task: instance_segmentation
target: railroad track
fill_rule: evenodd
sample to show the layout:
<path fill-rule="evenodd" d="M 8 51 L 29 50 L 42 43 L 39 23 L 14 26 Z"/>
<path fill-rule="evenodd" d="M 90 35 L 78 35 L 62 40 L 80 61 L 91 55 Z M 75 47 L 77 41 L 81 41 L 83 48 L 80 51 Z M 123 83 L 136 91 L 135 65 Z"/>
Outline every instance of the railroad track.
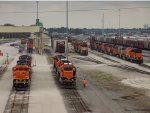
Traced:
<path fill-rule="evenodd" d="M 69 102 L 72 108 L 73 113 L 91 113 L 91 111 L 84 102 L 76 89 L 65 89 L 64 94 L 65 97 Z"/>
<path fill-rule="evenodd" d="M 72 57 L 80 60 L 82 60 L 92 62 L 99 64 L 100 64 L 104 63 L 100 61 L 93 58 L 89 56 L 85 57 Z"/>
<path fill-rule="evenodd" d="M 28 107 L 29 95 L 30 91 L 29 90 L 27 91 L 20 91 L 12 90 L 9 96 L 5 109 L 3 113 L 28 113 Z"/>
<path fill-rule="evenodd" d="M 143 53 L 145 53 L 150 54 L 150 51 L 143 51 Z"/>
<path fill-rule="evenodd" d="M 131 66 L 125 65 L 107 65 L 109 66 L 116 67 L 128 70 L 138 72 L 144 74 L 148 74 L 149 76 L 150 73 L 150 72 L 149 72 L 142 70 L 139 69 Z"/>
<path fill-rule="evenodd" d="M 52 73 L 55 77 L 55 80 L 56 83 L 58 88 L 60 89 L 63 96 L 66 101 L 69 106 L 69 113 L 92 113 L 88 106 L 86 104 L 83 100 L 82 98 L 75 87 L 73 86 L 66 86 L 59 83 L 56 76 L 55 75 L 55 73 L 53 70 Z"/>
<path fill-rule="evenodd" d="M 111 61 L 115 63 L 121 63 L 117 61 L 112 59 L 105 56 L 101 56 L 104 54 L 99 54 L 99 53 L 95 51 L 89 50 L 89 52 L 97 56 L 99 56 L 107 60 Z M 150 66 L 149 66 L 145 64 L 140 64 L 140 66 L 146 68 L 150 68 Z M 112 57 L 113 57 L 113 56 L 112 55 Z"/>
<path fill-rule="evenodd" d="M 55 72 L 53 71 L 52 70 L 52 74 L 55 78 L 55 83 L 56 81 L 57 86 L 61 91 L 63 96 L 66 100 L 67 104 L 72 108 L 69 108 L 69 113 L 91 113 L 91 110 L 89 108 L 83 100 L 82 98 L 75 87 L 67 87 L 59 83 L 56 76 L 55 77 Z M 51 63 L 51 59 L 50 60 L 49 56 L 51 57 L 51 54 L 47 54 L 49 63 Z"/>
<path fill-rule="evenodd" d="M 141 55 L 144 57 L 150 57 L 150 56 L 146 55 Z"/>
<path fill-rule="evenodd" d="M 103 58 L 107 60 L 111 61 L 115 63 L 121 63 L 117 61 L 104 56 L 103 55 L 105 54 L 99 54 L 99 53 L 95 51 L 89 50 L 90 53 L 94 54 Z"/>
<path fill-rule="evenodd" d="M 56 84 L 58 85 L 56 86 L 60 89 L 63 96 L 66 101 L 69 106 L 69 113 L 92 113 L 88 106 L 86 104 L 83 100 L 79 93 L 78 94 L 78 89 L 77 91 L 76 87 L 72 86 L 66 86 L 59 83 L 56 76 L 55 77 L 55 73 L 53 70 L 52 73 L 54 75 Z"/>
<path fill-rule="evenodd" d="M 150 74 L 150 72 L 142 70 L 143 69 L 139 69 L 128 65 L 122 64 L 117 65 L 119 64 L 114 65 L 116 64 L 106 64 L 109 66 L 118 67 L 124 69 L 138 72 L 144 74 Z M 121 62 L 116 61 L 106 57 L 100 55 L 96 52 L 90 50 L 91 53 L 104 58 L 113 62 L 119 63 Z M 148 66 L 145 64 L 140 64 L 140 66 L 146 68 L 150 68 L 150 66 Z"/>

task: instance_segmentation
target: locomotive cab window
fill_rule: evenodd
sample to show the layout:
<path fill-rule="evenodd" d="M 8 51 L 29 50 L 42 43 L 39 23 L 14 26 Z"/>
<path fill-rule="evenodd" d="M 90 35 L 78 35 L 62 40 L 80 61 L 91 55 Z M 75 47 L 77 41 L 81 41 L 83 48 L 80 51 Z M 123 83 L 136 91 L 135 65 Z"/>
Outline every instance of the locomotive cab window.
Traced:
<path fill-rule="evenodd" d="M 71 67 L 64 67 L 64 70 L 67 71 L 72 71 L 74 69 Z"/>

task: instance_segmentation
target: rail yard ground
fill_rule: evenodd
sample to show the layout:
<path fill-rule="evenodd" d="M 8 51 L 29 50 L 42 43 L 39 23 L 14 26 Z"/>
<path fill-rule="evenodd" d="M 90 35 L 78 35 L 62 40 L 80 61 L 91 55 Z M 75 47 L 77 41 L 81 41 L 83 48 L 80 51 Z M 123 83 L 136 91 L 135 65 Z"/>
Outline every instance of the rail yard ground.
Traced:
<path fill-rule="evenodd" d="M 67 113 L 63 100 L 63 99 L 54 81 L 54 79 L 51 73 L 50 66 L 48 63 L 45 55 L 40 55 L 36 54 L 32 56 L 34 57 L 33 64 L 35 59 L 36 63 L 36 65 L 37 66 L 33 67 L 32 82 L 30 94 L 29 106 L 28 113 L 62 113 Z"/>
<path fill-rule="evenodd" d="M 0 91 L 2 95 L 0 99 L 0 112 L 3 113 L 25 113 L 29 112 L 34 113 L 50 113 L 48 112 L 55 113 L 59 113 L 59 112 L 63 113 L 67 113 L 65 106 L 59 91 L 58 90 L 51 74 L 51 72 L 45 56 L 44 55 L 42 56 L 37 54 L 33 54 L 33 63 L 34 65 L 36 61 L 36 66 L 33 67 L 32 79 L 32 83 L 31 87 L 29 91 L 14 91 L 12 87 L 12 67 L 17 64 L 16 63 L 17 60 L 19 56 L 19 54 L 13 53 L 17 55 L 12 56 L 13 60 L 9 65 L 7 69 L 2 75 L 1 73 L 0 85 L 1 83 L 0 90 Z M 9 47 L 9 43 L 7 46 L 3 45 L 0 46 L 4 46 L 6 48 L 12 48 L 14 47 Z M 58 108 L 60 109 L 55 109 Z"/>
<path fill-rule="evenodd" d="M 70 58 L 75 65 L 78 66 L 78 82 L 77 80 L 78 85 L 77 86 L 78 90 L 83 98 L 88 104 L 93 112 L 99 113 L 149 113 L 150 111 L 149 93 L 149 69 L 147 68 L 142 67 L 139 65 L 118 59 L 117 58 L 102 54 L 90 52 L 88 56 L 79 56 L 78 54 L 74 53 L 70 54 Z M 82 86 L 81 81 L 84 77 L 85 78 L 89 81 L 88 82 L 87 88 L 84 89 Z M 144 71 L 148 73 L 145 73 L 139 70 L 146 70 Z M 148 63 L 145 64 L 149 64 L 148 61 L 144 61 Z"/>
<path fill-rule="evenodd" d="M 2 44 L 0 47 L 5 49 L 5 51 L 12 50 L 9 54 L 10 54 L 12 61 L 7 68 L 0 78 L 0 91 L 2 96 L 0 98 L 0 112 L 8 113 L 12 110 L 11 102 L 16 103 L 17 107 L 12 109 L 14 110 L 12 113 L 16 112 L 16 109 L 19 110 L 22 104 L 27 106 L 23 107 L 29 113 L 60 113 L 58 112 L 65 113 L 91 113 L 89 112 L 96 113 L 150 113 L 150 74 L 149 67 L 147 67 L 129 62 L 101 53 L 94 51 L 89 52 L 88 56 L 81 56 L 75 52 L 69 43 L 70 52 L 69 55 L 69 59 L 74 63 L 77 68 L 77 74 L 76 89 L 68 89 L 62 88 L 58 81 L 57 82 L 53 68 L 52 63 L 47 61 L 52 59 L 46 55 L 39 55 L 35 53 L 33 55 L 33 65 L 37 65 L 32 67 L 33 72 L 32 75 L 32 81 L 30 89 L 28 93 L 21 92 L 14 95 L 22 95 L 15 99 L 12 90 L 12 75 L 11 71 L 13 66 L 15 65 L 19 55 L 16 48 L 8 46 L 10 44 Z M 149 52 L 144 54 L 146 55 L 144 62 L 145 65 L 149 65 Z M 85 89 L 82 85 L 82 81 L 83 77 L 87 79 L 87 86 Z M 25 105 L 22 101 L 22 97 L 25 98 L 26 102 Z M 13 98 L 15 100 L 8 101 Z M 1 61 L 5 61 L 2 58 Z M 17 112 L 18 113 L 23 113 L 21 112 Z"/>

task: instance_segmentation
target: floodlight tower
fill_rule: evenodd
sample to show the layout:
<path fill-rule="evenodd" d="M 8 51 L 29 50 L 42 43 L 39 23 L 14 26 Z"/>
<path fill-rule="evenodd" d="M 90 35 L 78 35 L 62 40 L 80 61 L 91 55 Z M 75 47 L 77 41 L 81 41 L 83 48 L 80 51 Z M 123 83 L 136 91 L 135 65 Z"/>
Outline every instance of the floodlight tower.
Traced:
<path fill-rule="evenodd" d="M 37 15 L 36 22 L 36 26 L 39 26 L 39 21 L 38 12 L 39 14 L 38 9 L 39 1 L 36 1 L 37 5 Z"/>
<path fill-rule="evenodd" d="M 119 13 L 119 38 L 121 36 L 120 31 L 120 8 L 118 9 Z"/>
<path fill-rule="evenodd" d="M 67 45 L 66 43 L 67 47 L 66 53 L 67 59 L 68 59 L 69 48 L 68 47 L 68 38 L 69 34 L 68 27 L 68 0 L 66 2 L 66 28 L 67 38 L 66 36 L 67 42 L 66 41 Z"/>

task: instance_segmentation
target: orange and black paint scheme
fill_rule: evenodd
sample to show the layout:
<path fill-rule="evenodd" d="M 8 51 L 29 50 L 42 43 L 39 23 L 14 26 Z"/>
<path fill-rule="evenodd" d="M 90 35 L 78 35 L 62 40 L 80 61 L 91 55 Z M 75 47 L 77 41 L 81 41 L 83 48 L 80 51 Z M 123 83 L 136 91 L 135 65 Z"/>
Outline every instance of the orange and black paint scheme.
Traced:
<path fill-rule="evenodd" d="M 79 53 L 81 55 L 86 55 L 84 56 L 88 55 L 88 46 L 86 41 L 76 40 L 75 39 L 74 44 L 73 42 L 75 52 Z"/>
<path fill-rule="evenodd" d="M 30 86 L 31 78 L 31 69 L 32 57 L 28 55 L 21 55 L 20 57 L 19 55 L 19 60 L 17 62 L 16 67 L 15 65 L 12 69 L 13 79 L 13 87 L 17 89 L 16 90 L 19 88 L 28 88 Z"/>
<path fill-rule="evenodd" d="M 12 68 L 13 78 L 13 86 L 16 87 L 28 87 L 30 84 L 30 74 L 31 68 L 29 66 L 25 65 L 17 65 Z"/>
<path fill-rule="evenodd" d="M 76 83 L 76 67 L 68 60 L 67 60 L 65 56 L 58 55 L 57 57 L 57 55 L 53 57 L 53 63 L 56 74 L 57 77 L 59 82 L 63 84 L 75 85 Z"/>
<path fill-rule="evenodd" d="M 123 59 L 131 62 L 140 64 L 143 63 L 142 52 L 142 50 L 138 48 L 128 47 L 120 45 L 112 44 L 104 42 L 100 42 L 93 37 L 91 38 L 90 39 L 90 48 L 96 50 L 100 52 L 104 52 L 104 53 L 112 55 Z"/>

